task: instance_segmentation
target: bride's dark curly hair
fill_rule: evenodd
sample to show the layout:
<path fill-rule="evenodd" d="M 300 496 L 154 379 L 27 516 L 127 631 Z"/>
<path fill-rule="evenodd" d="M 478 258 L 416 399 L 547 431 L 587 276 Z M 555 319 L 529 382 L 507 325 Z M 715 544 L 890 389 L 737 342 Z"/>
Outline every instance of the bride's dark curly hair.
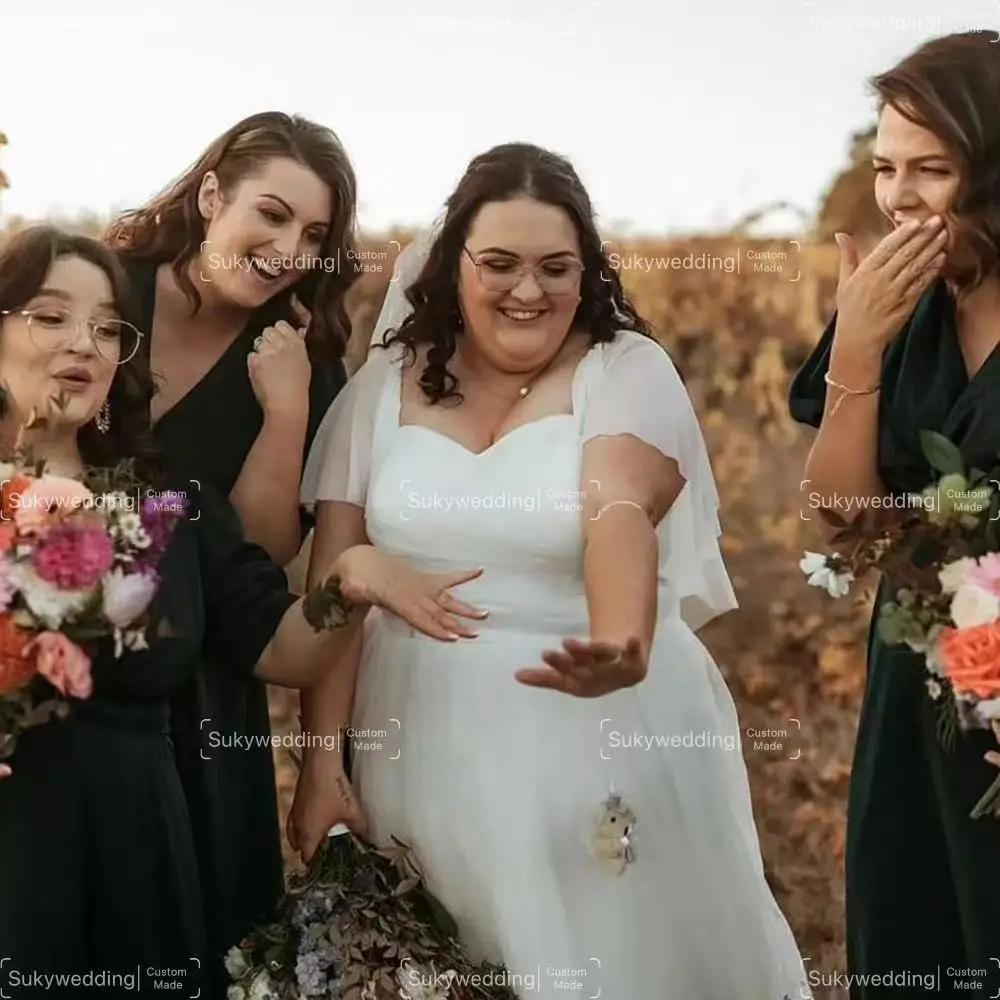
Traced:
<path fill-rule="evenodd" d="M 605 254 L 588 194 L 569 160 L 532 144 L 516 143 L 496 146 L 472 160 L 457 187 L 448 200 L 443 224 L 418 278 L 405 292 L 413 311 L 396 330 L 387 330 L 382 342 L 384 349 L 397 342 L 405 347 L 409 365 L 416 359 L 418 345 L 430 344 L 420 385 L 430 403 L 462 398 L 456 378 L 447 366 L 465 329 L 459 302 L 459 264 L 470 226 L 484 204 L 528 197 L 564 210 L 572 220 L 578 236 L 582 257 L 581 296 L 572 327 L 589 334 L 592 344 L 613 341 L 617 331 L 627 329 L 652 337 L 652 331 L 627 298 L 616 271 Z"/>
<path fill-rule="evenodd" d="M 37 225 L 19 231 L 5 239 L 0 247 L 0 312 L 19 310 L 38 294 L 55 262 L 63 257 L 78 257 L 94 265 L 105 274 L 111 286 L 114 305 L 119 317 L 139 328 L 137 306 L 125 272 L 114 253 L 98 241 L 83 235 L 68 233 L 50 225 Z M 112 467 L 124 459 L 132 459 L 134 473 L 149 487 L 161 487 L 165 478 L 163 457 L 151 430 L 150 407 L 154 386 L 144 351 L 139 350 L 132 359 L 116 368 L 109 390 L 110 420 L 107 432 L 101 433 L 92 420 L 78 430 L 80 456 L 89 467 L 98 469 Z"/>

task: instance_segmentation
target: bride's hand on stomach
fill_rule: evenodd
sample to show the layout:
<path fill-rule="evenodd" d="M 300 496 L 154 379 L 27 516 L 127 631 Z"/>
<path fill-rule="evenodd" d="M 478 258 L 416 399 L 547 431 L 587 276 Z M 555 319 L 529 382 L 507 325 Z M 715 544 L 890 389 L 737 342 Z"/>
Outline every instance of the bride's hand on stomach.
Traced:
<path fill-rule="evenodd" d="M 477 633 L 458 618 L 484 619 L 488 614 L 459 600 L 450 593 L 451 588 L 475 579 L 482 575 L 483 569 L 446 573 L 424 573 L 413 570 L 404 561 L 388 555 L 369 545 L 358 545 L 345 550 L 336 562 L 334 573 L 339 579 L 341 592 L 348 601 L 380 606 L 392 612 L 428 636 L 447 641 L 476 637 Z"/>
<path fill-rule="evenodd" d="M 366 836 L 368 828 L 367 820 L 339 759 L 328 753 L 307 754 L 297 781 L 295 793 L 286 828 L 286 833 L 289 843 L 300 855 L 306 864 L 310 862 L 330 830 L 338 824 L 343 823 L 359 836 Z"/>

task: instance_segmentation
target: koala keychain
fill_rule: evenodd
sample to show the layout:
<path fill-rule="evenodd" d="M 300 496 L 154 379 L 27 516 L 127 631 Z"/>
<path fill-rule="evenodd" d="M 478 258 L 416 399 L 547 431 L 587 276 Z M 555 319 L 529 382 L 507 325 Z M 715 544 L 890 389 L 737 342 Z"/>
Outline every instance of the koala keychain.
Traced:
<path fill-rule="evenodd" d="M 636 853 L 631 841 L 636 823 L 636 815 L 630 806 L 623 801 L 622 797 L 611 790 L 595 814 L 591 842 L 591 846 L 599 864 L 608 874 L 619 876 L 636 860 Z"/>

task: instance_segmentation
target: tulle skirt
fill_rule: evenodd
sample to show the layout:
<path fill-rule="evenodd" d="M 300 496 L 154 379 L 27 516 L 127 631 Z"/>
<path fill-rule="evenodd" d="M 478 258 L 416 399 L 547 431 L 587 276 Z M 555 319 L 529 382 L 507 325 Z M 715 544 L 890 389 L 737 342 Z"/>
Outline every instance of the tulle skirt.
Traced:
<path fill-rule="evenodd" d="M 734 704 L 718 670 L 700 641 L 677 615 L 659 622 L 645 682 L 600 699 L 581 699 L 521 685 L 512 676 L 518 668 L 541 665 L 541 651 L 560 648 L 562 636 L 481 627 L 479 638 L 447 644 L 416 634 L 397 618 L 381 612 L 368 625 L 353 722 L 354 786 L 379 841 L 394 835 L 410 845 L 431 889 L 456 918 L 464 942 L 476 958 L 504 964 L 513 991 L 524 997 L 602 997 L 611 1000 L 784 1000 L 810 995 L 795 940 L 764 879 Z M 636 818 L 627 839 L 634 850 L 620 875 L 602 865 L 594 827 L 611 792 Z"/>

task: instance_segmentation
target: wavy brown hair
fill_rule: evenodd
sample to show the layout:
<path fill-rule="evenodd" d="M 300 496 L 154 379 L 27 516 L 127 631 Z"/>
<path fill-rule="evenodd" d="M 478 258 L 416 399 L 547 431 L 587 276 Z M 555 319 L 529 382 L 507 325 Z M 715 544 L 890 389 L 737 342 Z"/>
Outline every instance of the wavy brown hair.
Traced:
<path fill-rule="evenodd" d="M 290 158 L 314 172 L 331 191 L 332 215 L 319 259 L 356 260 L 357 183 L 354 169 L 337 135 L 330 129 L 303 118 L 278 112 L 264 112 L 245 118 L 215 140 L 180 178 L 142 207 L 127 212 L 112 223 L 103 239 L 120 253 L 124 261 L 170 262 L 178 283 L 196 312 L 202 300 L 188 273 L 188 266 L 200 251 L 206 228 L 198 207 L 198 193 L 205 175 L 210 171 L 216 172 L 224 199 L 244 178 L 254 175 L 276 158 Z M 273 297 L 259 309 L 256 318 L 268 326 L 281 318 L 298 325 L 290 303 L 294 294 L 312 314 L 307 340 L 312 357 L 341 358 L 351 336 L 351 321 L 344 302 L 345 294 L 361 275 L 351 266 L 329 270 L 316 266 L 293 286 Z"/>
<path fill-rule="evenodd" d="M 60 258 L 76 256 L 92 264 L 103 272 L 111 285 L 113 302 L 119 318 L 138 326 L 137 304 L 134 300 L 126 273 L 113 252 L 99 242 L 86 236 L 67 233 L 53 226 L 39 225 L 20 230 L 0 244 L 0 312 L 20 310 L 38 294 L 55 262 Z M 79 448 L 84 462 L 93 467 L 112 467 L 123 459 L 133 459 L 135 473 L 149 486 L 160 486 L 163 481 L 163 464 L 150 425 L 150 407 L 154 386 L 144 352 L 140 349 L 131 360 L 117 367 L 109 389 L 110 425 L 107 433 L 99 432 L 94 422 L 89 422 L 78 430 Z"/>
<path fill-rule="evenodd" d="M 970 249 L 977 262 L 968 273 L 956 276 L 959 284 L 970 289 L 1000 272 L 1000 75 L 1000 47 L 996 30 L 950 34 L 927 42 L 893 68 L 870 81 L 879 101 L 879 114 L 889 105 L 905 118 L 934 134 L 946 147 L 958 163 L 960 181 L 958 195 L 950 214 L 957 235 Z"/>
<path fill-rule="evenodd" d="M 565 210 L 577 231 L 582 256 L 581 299 L 573 320 L 573 327 L 589 334 L 592 344 L 612 341 L 619 330 L 629 329 L 652 337 L 651 330 L 627 298 L 616 271 L 606 258 L 589 196 L 569 160 L 535 145 L 519 143 L 497 146 L 474 158 L 448 201 L 442 228 L 431 248 L 421 273 L 405 293 L 413 311 L 397 330 L 387 330 L 382 346 L 400 343 L 406 348 L 410 365 L 415 361 L 417 345 L 430 344 L 420 385 L 431 404 L 448 399 L 462 400 L 457 378 L 447 368 L 465 324 L 459 306 L 458 279 L 460 259 L 471 224 L 484 204 L 528 197 Z"/>

